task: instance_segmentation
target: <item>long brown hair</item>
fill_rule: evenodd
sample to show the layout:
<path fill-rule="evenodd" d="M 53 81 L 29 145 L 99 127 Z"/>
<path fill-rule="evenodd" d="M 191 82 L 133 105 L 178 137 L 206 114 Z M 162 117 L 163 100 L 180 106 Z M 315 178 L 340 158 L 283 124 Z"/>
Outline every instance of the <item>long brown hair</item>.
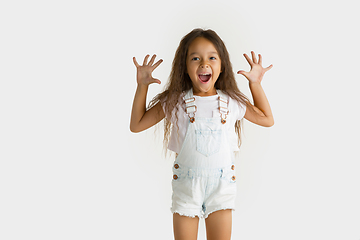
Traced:
<path fill-rule="evenodd" d="M 165 115 L 170 116 L 173 111 L 177 112 L 179 105 L 179 98 L 182 93 L 191 89 L 192 85 L 191 79 L 187 73 L 186 60 L 188 52 L 188 49 L 193 40 L 199 37 L 203 37 L 212 42 L 218 52 L 221 62 L 221 72 L 218 79 L 215 84 L 215 88 L 221 90 L 229 96 L 243 105 L 251 107 L 249 103 L 249 99 L 238 89 L 228 52 L 224 43 L 214 30 L 205 30 L 197 28 L 193 30 L 185 36 L 183 37 L 175 54 L 169 79 L 164 91 L 153 98 L 149 104 L 148 109 L 152 107 L 160 101 L 165 101 Z M 167 146 L 169 139 L 172 125 L 169 119 L 165 118 L 164 125 L 164 146 Z M 238 136 L 238 145 L 241 146 L 241 121 L 237 120 L 235 124 L 235 131 Z M 178 129 L 177 121 L 177 116 L 175 113 L 175 123 Z"/>

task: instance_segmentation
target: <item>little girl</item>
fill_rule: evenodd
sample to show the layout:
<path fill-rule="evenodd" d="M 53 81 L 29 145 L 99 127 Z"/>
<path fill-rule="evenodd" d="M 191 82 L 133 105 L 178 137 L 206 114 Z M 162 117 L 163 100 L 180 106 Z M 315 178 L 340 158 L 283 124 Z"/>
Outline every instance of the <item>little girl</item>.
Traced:
<path fill-rule="evenodd" d="M 137 88 L 134 99 L 130 125 L 130 131 L 135 132 L 140 132 L 153 126 L 165 117 L 164 143 L 168 144 L 168 148 L 176 153 L 176 157 L 173 167 L 172 187 L 173 191 L 171 209 L 173 216 L 174 235 L 176 240 L 186 240 L 197 239 L 199 217 L 205 217 L 207 240 L 231 239 L 232 213 L 235 207 L 236 185 L 234 153 L 239 150 L 240 140 L 240 120 L 244 118 L 258 125 L 268 127 L 272 126 L 274 122 L 270 106 L 261 85 L 262 79 L 266 71 L 271 69 L 272 65 L 266 68 L 262 68 L 262 58 L 260 54 L 256 57 L 255 53 L 251 52 L 253 58 L 244 55 L 251 68 L 250 72 L 237 71 L 248 79 L 254 105 L 240 92 L 237 86 L 227 50 L 223 42 L 213 30 L 194 29 L 182 39 L 175 55 L 168 84 L 165 91 L 157 95 L 150 103 L 146 110 L 146 99 L 148 87 L 151 83 L 161 83 L 159 79 L 152 78 L 152 72 L 162 63 L 162 59 L 154 63 L 156 54 L 148 62 L 149 54 L 144 58 L 143 65 L 139 65 L 135 58 L 132 58 L 137 69 Z"/>

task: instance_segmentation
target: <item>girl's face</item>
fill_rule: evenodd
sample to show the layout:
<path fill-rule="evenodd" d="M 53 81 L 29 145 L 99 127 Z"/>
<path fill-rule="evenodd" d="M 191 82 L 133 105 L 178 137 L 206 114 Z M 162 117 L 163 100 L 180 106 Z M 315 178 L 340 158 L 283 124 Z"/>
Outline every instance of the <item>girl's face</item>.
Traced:
<path fill-rule="evenodd" d="M 191 43 L 188 49 L 188 53 L 186 61 L 187 72 L 192 82 L 193 88 L 193 94 L 200 96 L 205 96 L 216 95 L 216 90 L 214 86 L 221 72 L 221 61 L 218 53 L 214 45 L 207 39 L 202 37 L 198 37 Z"/>

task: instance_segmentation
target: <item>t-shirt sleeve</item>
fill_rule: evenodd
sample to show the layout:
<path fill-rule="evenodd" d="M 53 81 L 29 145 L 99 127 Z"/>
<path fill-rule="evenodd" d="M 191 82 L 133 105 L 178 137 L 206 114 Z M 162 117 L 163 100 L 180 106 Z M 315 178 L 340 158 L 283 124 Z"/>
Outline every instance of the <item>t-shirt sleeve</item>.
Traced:
<path fill-rule="evenodd" d="M 166 102 L 163 100 L 161 100 L 160 103 L 161 105 L 166 118 L 168 118 L 168 117 L 165 110 Z"/>
<path fill-rule="evenodd" d="M 246 111 L 246 105 L 243 104 L 231 98 L 230 99 L 229 105 L 231 104 L 234 115 L 236 120 L 240 120 L 244 118 Z"/>
<path fill-rule="evenodd" d="M 166 103 L 166 99 L 165 101 L 164 99 L 160 101 L 160 103 L 161 105 L 166 118 L 171 122 L 172 122 L 173 118 L 172 120 L 173 116 L 165 111 Z"/>
<path fill-rule="evenodd" d="M 168 149 L 177 153 L 179 153 L 181 149 L 183 138 L 184 140 L 187 128 L 188 119 L 181 116 L 185 115 L 184 114 L 184 110 L 182 106 L 178 106 L 178 109 L 173 109 L 172 113 L 171 114 L 167 114 L 165 110 L 166 105 L 166 101 L 161 101 L 161 105 L 165 114 L 165 117 L 173 124 L 173 128 L 171 132 L 169 141 L 168 145 Z M 176 114 L 178 117 L 177 126 L 174 126 Z M 181 95 L 180 98 L 179 103 L 182 99 L 183 95 Z M 177 127 L 179 127 L 179 131 L 178 132 Z"/>
<path fill-rule="evenodd" d="M 175 116 L 176 118 L 175 114 L 180 114 L 179 109 L 178 110 L 177 112 L 175 107 L 172 111 L 172 113 L 167 113 L 165 109 L 166 107 L 166 98 L 160 101 L 160 102 L 166 118 L 172 123 L 176 122 L 175 121 Z M 181 102 L 183 95 L 182 93 L 179 98 L 179 102 Z M 182 107 L 178 105 L 178 109 L 179 107 L 180 108 Z"/>

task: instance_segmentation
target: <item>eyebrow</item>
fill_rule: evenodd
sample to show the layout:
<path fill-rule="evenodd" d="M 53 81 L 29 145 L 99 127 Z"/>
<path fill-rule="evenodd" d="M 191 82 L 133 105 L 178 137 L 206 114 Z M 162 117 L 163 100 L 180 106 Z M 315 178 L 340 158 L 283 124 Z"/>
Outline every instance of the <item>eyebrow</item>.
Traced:
<path fill-rule="evenodd" d="M 192 52 L 194 53 L 189 54 L 189 56 L 199 54 L 196 52 Z M 210 54 L 217 54 L 218 56 L 218 53 L 216 52 L 207 52 Z"/>

